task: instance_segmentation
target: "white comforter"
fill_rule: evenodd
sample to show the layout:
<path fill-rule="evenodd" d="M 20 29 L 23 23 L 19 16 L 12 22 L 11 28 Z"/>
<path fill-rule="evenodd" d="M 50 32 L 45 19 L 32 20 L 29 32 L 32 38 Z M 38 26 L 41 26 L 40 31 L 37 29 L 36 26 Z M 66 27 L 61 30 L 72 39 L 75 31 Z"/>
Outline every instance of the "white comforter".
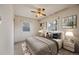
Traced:
<path fill-rule="evenodd" d="M 29 51 L 33 54 L 38 55 L 44 55 L 55 54 L 53 55 L 57 54 L 57 46 L 55 42 L 42 37 L 34 36 L 32 37 L 30 37 L 26 38 L 26 42 L 30 48 L 31 50 Z"/>

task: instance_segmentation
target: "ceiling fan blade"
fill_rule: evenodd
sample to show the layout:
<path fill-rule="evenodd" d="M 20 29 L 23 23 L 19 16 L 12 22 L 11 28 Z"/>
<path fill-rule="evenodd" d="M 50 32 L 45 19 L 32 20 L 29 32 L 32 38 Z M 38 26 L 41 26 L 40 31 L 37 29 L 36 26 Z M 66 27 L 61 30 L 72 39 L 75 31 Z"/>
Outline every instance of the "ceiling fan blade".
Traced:
<path fill-rule="evenodd" d="M 44 7 L 42 10 L 43 11 L 45 11 Z"/>
<path fill-rule="evenodd" d="M 46 16 L 46 14 L 41 14 L 44 16 Z"/>
<path fill-rule="evenodd" d="M 41 11 L 41 8 L 37 8 L 37 11 Z"/>
<path fill-rule="evenodd" d="M 36 11 L 32 11 L 30 12 L 36 13 Z"/>
<path fill-rule="evenodd" d="M 38 17 L 38 15 L 34 16 L 37 17 Z"/>

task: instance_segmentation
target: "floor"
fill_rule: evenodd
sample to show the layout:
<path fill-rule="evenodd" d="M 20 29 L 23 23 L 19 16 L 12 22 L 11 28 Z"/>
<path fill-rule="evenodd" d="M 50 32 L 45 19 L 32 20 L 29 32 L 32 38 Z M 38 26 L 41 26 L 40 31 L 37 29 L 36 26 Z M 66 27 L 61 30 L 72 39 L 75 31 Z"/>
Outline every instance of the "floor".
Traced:
<path fill-rule="evenodd" d="M 79 55 L 78 53 L 74 53 L 65 49 L 61 48 L 63 49 L 60 49 L 58 55 Z"/>
<path fill-rule="evenodd" d="M 14 54 L 17 55 L 23 55 L 23 52 L 21 46 L 21 42 L 17 43 L 15 43 L 14 48 Z"/>
<path fill-rule="evenodd" d="M 23 55 L 23 50 L 22 52 L 21 43 L 23 42 L 18 42 L 20 43 L 16 43 L 14 47 L 14 54 L 17 55 Z M 79 55 L 76 53 L 74 53 L 65 49 L 61 48 L 63 49 L 60 49 L 58 55 Z"/>

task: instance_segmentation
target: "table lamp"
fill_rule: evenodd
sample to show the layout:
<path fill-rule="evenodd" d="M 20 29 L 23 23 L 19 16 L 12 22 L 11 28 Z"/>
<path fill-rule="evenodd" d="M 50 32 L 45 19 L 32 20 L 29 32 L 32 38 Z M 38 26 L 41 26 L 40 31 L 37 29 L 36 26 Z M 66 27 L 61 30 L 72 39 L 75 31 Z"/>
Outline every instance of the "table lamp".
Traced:
<path fill-rule="evenodd" d="M 74 34 L 73 36 L 73 32 L 66 32 L 65 35 L 66 39 L 70 40 L 69 41 L 73 40 Z"/>

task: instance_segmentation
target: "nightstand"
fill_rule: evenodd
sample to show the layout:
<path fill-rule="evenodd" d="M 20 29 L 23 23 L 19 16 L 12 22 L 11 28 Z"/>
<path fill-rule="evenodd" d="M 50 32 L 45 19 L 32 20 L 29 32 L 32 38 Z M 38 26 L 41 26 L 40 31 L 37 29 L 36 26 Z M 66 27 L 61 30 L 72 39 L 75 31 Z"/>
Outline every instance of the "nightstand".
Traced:
<path fill-rule="evenodd" d="M 75 52 L 78 53 L 79 53 L 79 41 L 76 41 L 75 46 Z"/>
<path fill-rule="evenodd" d="M 75 52 L 75 43 L 70 41 L 64 40 L 63 43 L 63 48 L 73 52 Z"/>

